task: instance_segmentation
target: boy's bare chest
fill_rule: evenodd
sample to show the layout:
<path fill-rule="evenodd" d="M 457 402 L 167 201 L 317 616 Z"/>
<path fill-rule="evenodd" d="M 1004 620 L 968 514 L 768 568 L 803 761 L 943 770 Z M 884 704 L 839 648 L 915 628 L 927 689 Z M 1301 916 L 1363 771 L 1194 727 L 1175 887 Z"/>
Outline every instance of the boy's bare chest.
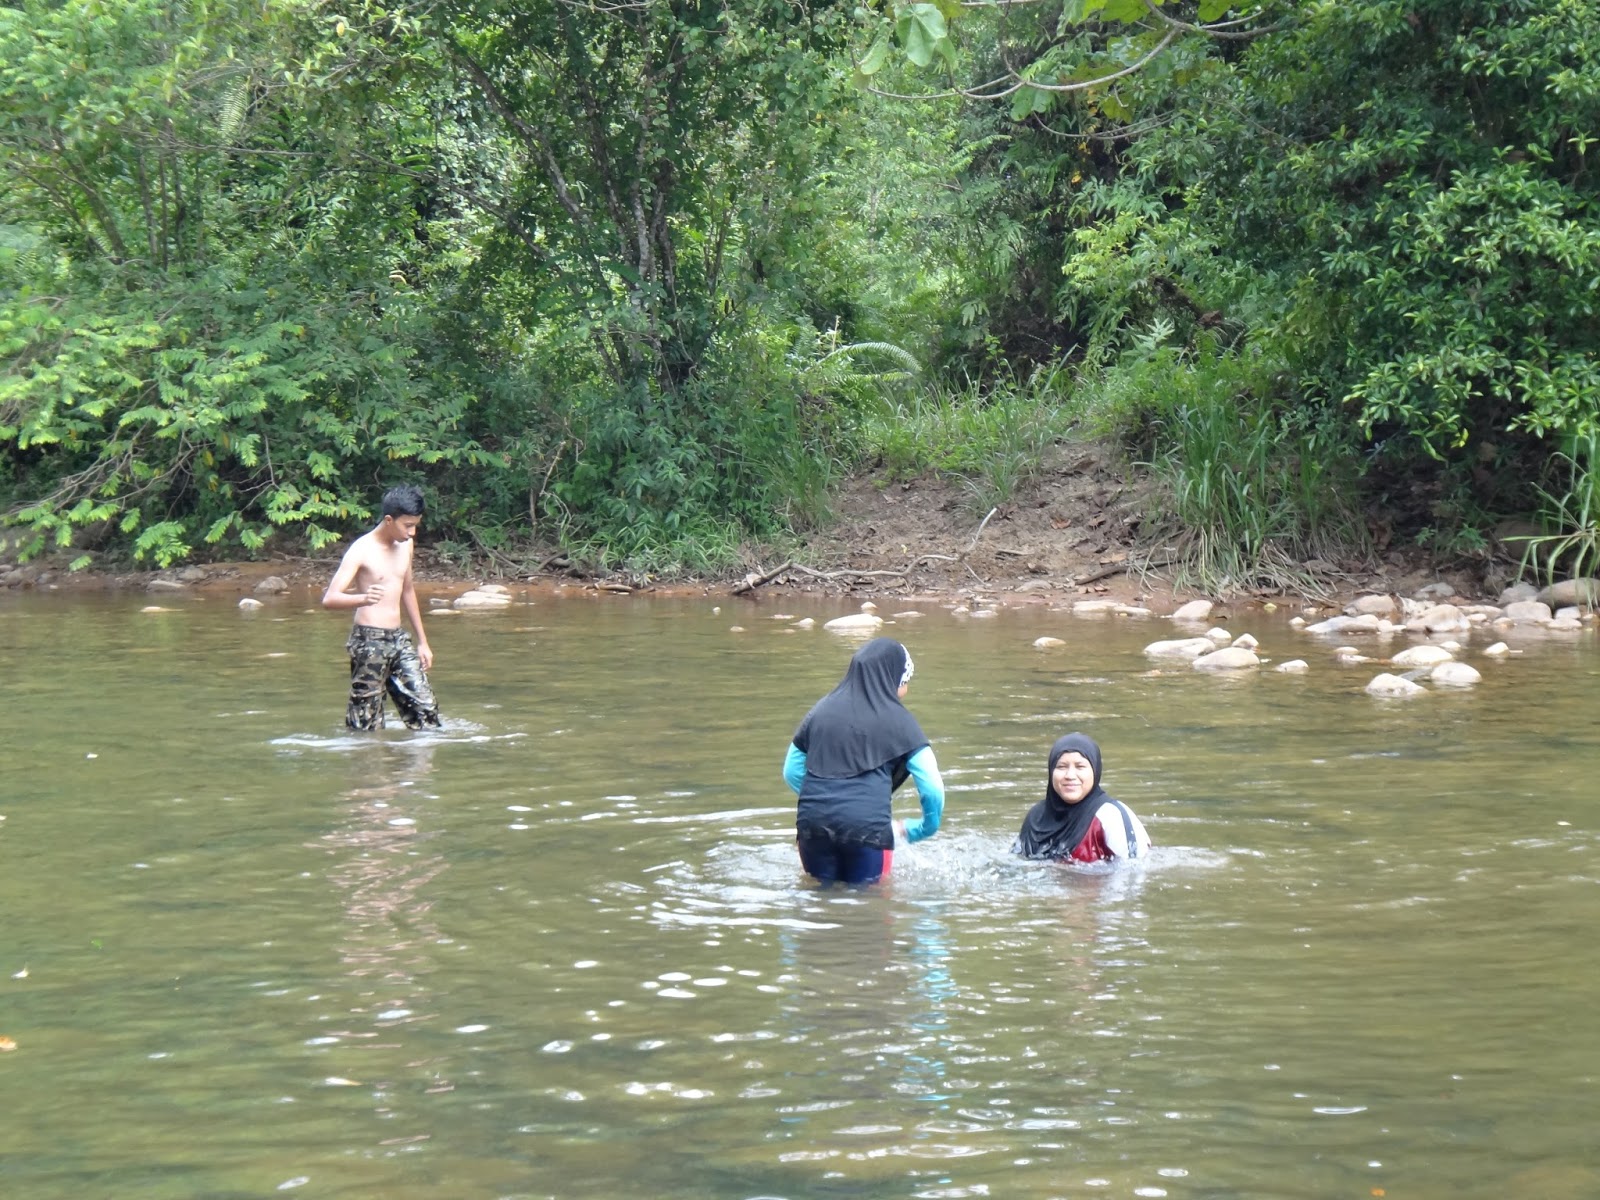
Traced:
<path fill-rule="evenodd" d="M 363 582 L 384 578 L 396 579 L 404 576 L 409 569 L 411 558 L 409 543 L 388 547 L 374 543 L 363 557 Z"/>

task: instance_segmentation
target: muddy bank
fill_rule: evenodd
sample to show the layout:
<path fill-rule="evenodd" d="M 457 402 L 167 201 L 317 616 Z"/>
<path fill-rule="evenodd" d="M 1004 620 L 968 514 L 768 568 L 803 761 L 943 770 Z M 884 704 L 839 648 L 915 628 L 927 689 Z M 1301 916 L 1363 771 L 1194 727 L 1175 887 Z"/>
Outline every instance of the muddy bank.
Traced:
<path fill-rule="evenodd" d="M 1008 503 L 980 510 L 962 481 L 931 477 L 903 481 L 868 472 L 849 479 L 834 498 L 832 519 L 826 527 L 785 547 L 746 547 L 743 565 L 713 578 L 663 579 L 631 573 L 593 574 L 572 563 L 556 547 L 531 547 L 520 553 L 496 554 L 465 567 L 430 556 L 426 528 L 418 543 L 418 589 L 424 596 L 451 597 L 479 582 L 499 582 L 533 592 L 613 594 L 729 595 L 754 603 L 787 595 L 815 594 L 957 603 L 1058 604 L 1086 598 L 1106 599 L 1168 613 L 1190 598 L 1221 600 L 1236 608 L 1273 602 L 1315 609 L 1341 608 L 1357 595 L 1374 592 L 1413 596 L 1423 591 L 1490 603 L 1515 576 L 1515 563 L 1489 559 L 1466 567 L 1432 561 L 1420 552 L 1392 552 L 1369 561 L 1307 564 L 1320 589 L 1310 595 L 1257 589 L 1221 597 L 1175 590 L 1141 535 L 1149 503 L 1113 456 L 1091 445 L 1062 446 L 1040 475 Z M 65 562 L 0 563 L 0 587 L 71 591 L 107 589 L 254 596 L 269 577 L 282 580 L 286 594 L 315 603 L 338 561 L 336 553 L 325 558 L 272 557 L 258 562 L 199 563 L 163 571 L 113 570 L 66 571 Z"/>

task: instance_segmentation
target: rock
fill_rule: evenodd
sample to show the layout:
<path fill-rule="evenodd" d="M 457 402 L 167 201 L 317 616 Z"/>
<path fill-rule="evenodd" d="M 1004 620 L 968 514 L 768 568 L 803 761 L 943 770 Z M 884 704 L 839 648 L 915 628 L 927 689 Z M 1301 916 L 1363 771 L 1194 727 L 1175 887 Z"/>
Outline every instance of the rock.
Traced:
<path fill-rule="evenodd" d="M 1451 584 L 1441 581 L 1419 587 L 1415 594 L 1419 599 L 1433 598 L 1446 599 L 1457 595 L 1456 590 Z"/>
<path fill-rule="evenodd" d="M 246 597 L 239 600 L 238 607 L 242 610 L 249 611 L 262 608 L 263 602 L 252 597 Z"/>
<path fill-rule="evenodd" d="M 986 608 L 972 611 L 970 615 L 974 619 L 983 619 L 996 617 L 999 613 L 994 609 Z"/>
<path fill-rule="evenodd" d="M 1145 647 L 1143 653 L 1151 657 L 1183 658 L 1191 661 L 1203 655 L 1209 654 L 1216 650 L 1215 644 L 1209 638 L 1199 637 L 1198 638 L 1165 640 L 1153 642 Z"/>
<path fill-rule="evenodd" d="M 1215 627 L 1208 630 L 1204 636 L 1208 639 L 1220 646 L 1230 644 L 1233 640 L 1233 635 L 1227 630 L 1219 627 Z"/>
<path fill-rule="evenodd" d="M 1368 594 L 1357 597 L 1345 610 L 1347 614 L 1354 616 L 1364 615 L 1391 616 L 1399 612 L 1399 607 L 1392 596 L 1387 594 Z"/>
<path fill-rule="evenodd" d="M 1175 621 L 1181 621 L 1204 622 L 1208 620 L 1214 607 L 1212 601 L 1201 599 L 1197 599 L 1184 604 L 1171 614 L 1171 619 Z"/>
<path fill-rule="evenodd" d="M 0 575 L 0 586 L 12 586 L 28 582 L 31 578 L 30 573 L 26 568 L 16 567 Z"/>
<path fill-rule="evenodd" d="M 1542 601 L 1533 600 L 1509 603 L 1504 610 L 1504 618 L 1517 624 L 1549 624 L 1553 618 L 1550 607 Z"/>
<path fill-rule="evenodd" d="M 1061 639 L 1049 636 L 1043 636 L 1036 639 L 1033 643 L 1034 648 L 1039 649 L 1046 649 L 1062 647 L 1066 645 L 1065 641 Z"/>
<path fill-rule="evenodd" d="M 1340 646 L 1334 652 L 1336 660 L 1343 665 L 1359 664 L 1374 661 L 1369 657 L 1363 655 L 1353 646 Z"/>
<path fill-rule="evenodd" d="M 510 590 L 508 586 L 497 583 L 485 583 L 477 586 L 474 590 L 484 593 L 491 594 L 502 594 L 510 597 Z"/>
<path fill-rule="evenodd" d="M 1406 623 L 1405 627 L 1408 631 L 1430 633 L 1445 633 L 1464 632 L 1470 628 L 1470 623 L 1463 612 L 1454 605 L 1443 604 L 1433 606 Z"/>
<path fill-rule="evenodd" d="M 1364 690 L 1369 694 L 1376 696 L 1395 697 L 1406 697 L 1422 694 L 1427 690 L 1412 681 L 1392 674 L 1384 673 L 1376 676 L 1367 684 Z"/>
<path fill-rule="evenodd" d="M 1500 594 L 1497 600 L 1497 604 L 1502 606 L 1521 601 L 1538 599 L 1539 590 L 1535 585 L 1525 582 L 1520 582 L 1504 589 Z"/>
<path fill-rule="evenodd" d="M 1255 651 L 1259 645 L 1258 640 L 1251 634 L 1245 633 L 1234 639 L 1230 644 L 1234 647 Z"/>
<path fill-rule="evenodd" d="M 1425 645 L 1418 645 L 1406 649 L 1393 656 L 1390 663 L 1394 666 L 1404 668 L 1432 667 L 1453 660 L 1452 653 L 1441 646 Z"/>
<path fill-rule="evenodd" d="M 186 591 L 186 585 L 176 580 L 170 579 L 157 578 L 149 581 L 146 586 L 147 592 L 156 593 L 170 593 Z"/>
<path fill-rule="evenodd" d="M 256 584 L 254 591 L 258 594 L 280 594 L 289 591 L 289 585 L 286 580 L 279 576 L 272 575 L 264 578 Z"/>
<path fill-rule="evenodd" d="M 1557 632 L 1568 632 L 1581 631 L 1584 627 L 1582 621 L 1574 619 L 1557 620 L 1553 618 L 1545 628 Z"/>
<path fill-rule="evenodd" d="M 1493 644 L 1486 648 L 1483 652 L 1485 656 L 1494 657 L 1504 656 L 1510 654 L 1510 649 L 1506 642 L 1501 641 Z"/>
<path fill-rule="evenodd" d="M 877 605 L 873 602 L 869 600 L 863 602 L 859 607 L 861 612 L 866 613 L 875 613 L 877 610 Z"/>
<path fill-rule="evenodd" d="M 876 629 L 883 624 L 882 618 L 870 613 L 856 613 L 832 619 L 826 622 L 824 626 L 826 630 L 838 632 L 857 632 Z"/>
<path fill-rule="evenodd" d="M 1600 579 L 1590 577 L 1559 582 L 1540 591 L 1536 598 L 1553 608 L 1575 606 L 1593 608 L 1600 607 Z"/>
<path fill-rule="evenodd" d="M 1154 615 L 1152 610 L 1141 606 L 1122 604 L 1112 610 L 1115 615 L 1132 618 L 1148 618 Z"/>
<path fill-rule="evenodd" d="M 915 610 L 907 610 L 893 613 L 892 616 L 898 620 L 922 618 L 925 614 L 923 612 Z"/>
<path fill-rule="evenodd" d="M 746 628 L 738 625 L 729 626 L 729 632 L 738 634 L 746 632 Z"/>
<path fill-rule="evenodd" d="M 1254 652 L 1246 649 L 1231 647 L 1225 647 L 1196 658 L 1192 664 L 1194 668 L 1202 670 L 1232 670 L 1253 668 L 1260 666 L 1260 660 Z"/>
<path fill-rule="evenodd" d="M 1299 629 L 1304 629 L 1308 626 L 1305 618 L 1301 616 L 1296 616 L 1290 619 L 1289 624 L 1292 628 Z"/>
<path fill-rule="evenodd" d="M 1071 610 L 1074 615 L 1102 615 L 1110 612 L 1117 607 L 1117 602 L 1106 600 L 1088 600 L 1074 602 Z"/>
<path fill-rule="evenodd" d="M 1567 606 L 1554 612 L 1553 617 L 1554 621 L 1574 621 L 1581 620 L 1584 611 L 1576 606 Z"/>
<path fill-rule="evenodd" d="M 1378 632 L 1384 624 L 1381 618 L 1373 613 L 1355 616 L 1335 616 L 1316 623 L 1304 626 L 1306 632 L 1321 634 L 1334 633 L 1361 632 L 1365 631 Z"/>
<path fill-rule="evenodd" d="M 509 607 L 511 600 L 509 594 L 473 589 L 455 598 L 452 606 L 459 610 L 476 610 L 499 609 Z"/>
<path fill-rule="evenodd" d="M 815 626 L 815 619 L 807 617 L 795 622 L 795 628 L 805 630 L 809 630 Z"/>
<path fill-rule="evenodd" d="M 1294 659 L 1279 664 L 1273 669 L 1280 673 L 1305 673 L 1309 670 L 1309 666 L 1304 660 Z"/>
<path fill-rule="evenodd" d="M 208 576 L 205 569 L 196 565 L 190 565 L 182 568 L 177 572 L 177 577 L 181 582 L 190 583 L 202 581 Z"/>
<path fill-rule="evenodd" d="M 1456 687 L 1469 687 L 1481 681 L 1481 675 L 1476 669 L 1465 663 L 1450 661 L 1436 665 L 1430 675 L 1431 680 L 1438 685 Z"/>

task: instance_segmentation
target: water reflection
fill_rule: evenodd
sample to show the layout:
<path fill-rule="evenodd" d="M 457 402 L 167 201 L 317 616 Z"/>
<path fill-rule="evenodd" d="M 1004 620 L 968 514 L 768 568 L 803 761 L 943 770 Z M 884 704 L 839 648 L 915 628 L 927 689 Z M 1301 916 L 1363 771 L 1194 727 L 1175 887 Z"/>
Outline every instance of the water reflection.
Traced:
<path fill-rule="evenodd" d="M 438 834 L 423 825 L 429 810 L 428 780 L 433 771 L 437 745 L 426 740 L 374 740 L 345 756 L 358 781 L 339 798 L 337 823 L 314 844 L 331 858 L 326 876 L 336 893 L 342 916 L 334 947 L 345 983 L 340 991 L 350 1023 L 319 1031 L 312 1044 L 339 1047 L 340 1053 L 331 1056 L 341 1068 L 329 1077 L 374 1086 L 380 1116 L 393 1115 L 392 1098 L 401 1072 L 409 1080 L 424 1079 L 427 1094 L 453 1090 L 446 1059 L 436 1056 L 410 1057 L 405 1029 L 437 1019 L 432 997 L 437 945 L 446 941 L 433 916 L 437 882 L 450 866 L 445 856 L 431 847 Z"/>

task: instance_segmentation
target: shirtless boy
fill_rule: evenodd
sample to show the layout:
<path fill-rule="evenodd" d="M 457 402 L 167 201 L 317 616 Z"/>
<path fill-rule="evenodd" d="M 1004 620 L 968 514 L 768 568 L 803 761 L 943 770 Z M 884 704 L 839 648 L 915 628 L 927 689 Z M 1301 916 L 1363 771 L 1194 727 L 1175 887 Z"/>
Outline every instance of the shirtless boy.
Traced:
<path fill-rule="evenodd" d="M 411 484 L 391 488 L 382 498 L 380 524 L 354 542 L 345 553 L 321 601 L 326 609 L 354 609 L 354 625 L 347 645 L 351 666 L 351 684 L 345 724 L 356 731 L 384 728 L 384 695 L 392 696 L 404 723 L 411 729 L 440 726 L 438 707 L 425 673 L 434 661 L 422 624 L 412 569 L 412 543 L 426 508 L 421 490 Z M 402 612 L 416 632 L 415 649 L 401 622 Z"/>

